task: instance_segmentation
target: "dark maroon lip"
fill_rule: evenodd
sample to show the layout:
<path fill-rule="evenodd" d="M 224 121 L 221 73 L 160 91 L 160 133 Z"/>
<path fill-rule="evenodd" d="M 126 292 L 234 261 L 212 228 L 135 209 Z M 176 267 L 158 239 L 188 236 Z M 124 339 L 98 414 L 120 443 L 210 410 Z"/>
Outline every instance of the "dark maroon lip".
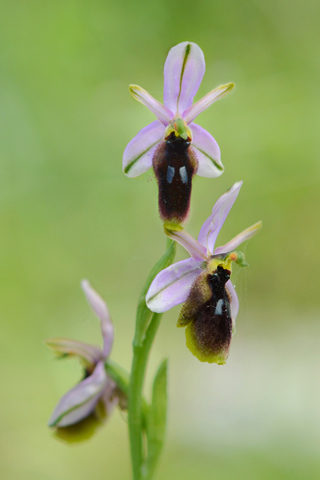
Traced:
<path fill-rule="evenodd" d="M 181 311 L 179 321 L 181 326 L 185 326 L 189 323 L 197 350 L 207 357 L 220 356 L 227 358 L 232 338 L 232 322 L 230 304 L 231 300 L 225 285 L 230 278 L 230 271 L 219 265 L 213 274 L 204 274 L 199 276 L 192 285 L 189 296 Z"/>
<path fill-rule="evenodd" d="M 153 161 L 153 166 L 157 180 L 159 189 L 159 210 L 162 221 L 170 221 L 180 223 L 185 222 L 188 217 L 189 213 L 192 184 L 192 179 L 197 170 L 198 164 L 197 160 L 189 141 L 175 136 L 173 131 L 166 141 L 161 143 L 154 154 Z"/>

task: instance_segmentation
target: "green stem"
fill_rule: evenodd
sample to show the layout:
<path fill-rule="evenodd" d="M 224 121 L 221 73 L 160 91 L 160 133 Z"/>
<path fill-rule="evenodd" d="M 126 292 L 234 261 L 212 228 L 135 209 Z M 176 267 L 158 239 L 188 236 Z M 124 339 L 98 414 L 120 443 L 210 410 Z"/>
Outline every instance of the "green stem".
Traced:
<path fill-rule="evenodd" d="M 143 289 L 139 300 L 136 319 L 136 327 L 133 345 L 133 356 L 129 387 L 128 396 L 129 403 L 128 408 L 128 418 L 133 474 L 133 480 L 141 480 L 141 469 L 144 458 L 143 452 L 142 403 L 142 392 L 147 364 L 151 347 L 160 323 L 161 314 L 153 313 L 147 308 L 145 301 L 146 294 L 152 281 L 161 270 L 167 267 L 172 263 L 175 253 L 175 243 L 169 240 L 167 251 L 152 270 Z M 146 326 L 151 315 L 150 325 Z"/>
<path fill-rule="evenodd" d="M 128 372 L 124 369 L 118 364 L 114 361 L 110 359 L 107 359 L 105 365 L 106 371 L 110 377 L 114 380 L 118 387 L 128 399 L 129 385 L 130 377 Z M 148 408 L 149 408 L 147 401 L 142 397 L 142 420 L 144 425 L 146 425 L 147 421 Z"/>
<path fill-rule="evenodd" d="M 154 313 L 152 317 L 142 347 L 138 346 L 134 348 L 134 357 L 132 365 L 131 376 L 132 381 L 129 388 L 129 418 L 130 434 L 132 458 L 134 471 L 134 480 L 140 480 L 141 476 L 142 456 L 142 419 L 141 415 L 142 409 L 142 404 L 141 400 L 145 374 L 150 350 L 157 331 L 160 324 L 161 314 Z"/>

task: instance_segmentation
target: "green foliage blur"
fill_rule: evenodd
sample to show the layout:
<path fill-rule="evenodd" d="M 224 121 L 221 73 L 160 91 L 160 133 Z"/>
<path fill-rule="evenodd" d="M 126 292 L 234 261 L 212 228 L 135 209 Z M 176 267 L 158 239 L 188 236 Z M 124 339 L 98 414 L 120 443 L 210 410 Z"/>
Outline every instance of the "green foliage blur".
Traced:
<path fill-rule="evenodd" d="M 149 111 L 129 96 L 128 83 L 139 84 L 162 101 L 163 65 L 170 47 L 184 40 L 196 42 L 204 51 L 207 68 L 197 99 L 220 84 L 235 81 L 236 89 L 201 115 L 196 121 L 213 134 L 220 145 L 225 172 L 219 179 L 195 178 L 188 231 L 195 236 L 218 197 L 238 179 L 245 183 L 218 239 L 219 245 L 260 219 L 265 223 L 261 232 L 244 247 L 249 269 L 235 267 L 233 277 L 240 298 L 241 308 L 227 366 L 200 364 L 185 347 L 184 331 L 175 327 L 179 308 L 165 314 L 152 355 L 147 390 L 162 358 L 169 356 L 169 425 L 166 445 L 157 478 L 161 480 L 183 479 L 312 480 L 320 477 L 319 290 L 319 128 L 320 101 L 317 86 L 320 82 L 319 30 L 320 4 L 318 0 L 178 1 L 43 0 L 9 0 L 1 2 L 0 33 L 0 328 L 2 382 L 0 400 L 0 478 L 6 480 L 119 480 L 131 478 L 126 418 L 117 411 L 89 442 L 71 447 L 56 439 L 46 425 L 57 400 L 81 378 L 80 366 L 74 361 L 54 360 L 42 341 L 50 337 L 69 337 L 96 343 L 100 340 L 98 324 L 80 291 L 80 280 L 86 277 L 107 301 L 117 330 L 112 358 L 129 370 L 136 302 L 144 280 L 167 244 L 157 212 L 157 185 L 151 171 L 134 180 L 126 178 L 121 170 L 122 152 L 131 138 L 154 118 Z M 178 258 L 185 258 L 181 247 Z"/>

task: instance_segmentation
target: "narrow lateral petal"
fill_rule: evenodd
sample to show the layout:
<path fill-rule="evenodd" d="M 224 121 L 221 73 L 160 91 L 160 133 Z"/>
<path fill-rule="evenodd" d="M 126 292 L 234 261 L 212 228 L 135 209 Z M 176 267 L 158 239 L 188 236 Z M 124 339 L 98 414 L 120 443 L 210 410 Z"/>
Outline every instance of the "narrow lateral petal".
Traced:
<path fill-rule="evenodd" d="M 206 260 L 207 249 L 184 230 L 177 231 L 171 230 L 166 229 L 166 234 L 172 239 L 176 241 L 184 247 L 190 254 L 195 260 L 199 260 L 201 261 Z"/>
<path fill-rule="evenodd" d="M 183 117 L 187 124 L 193 121 L 199 114 L 205 110 L 210 106 L 217 100 L 221 98 L 231 91 L 234 87 L 234 83 L 227 83 L 229 84 L 222 85 L 214 89 L 193 105 L 192 105 L 183 113 Z"/>
<path fill-rule="evenodd" d="M 212 210 L 212 213 L 208 219 L 204 223 L 201 228 L 198 238 L 198 242 L 206 246 L 209 252 L 213 253 L 214 249 L 214 245 L 218 234 L 229 212 L 237 197 L 243 182 L 242 181 L 236 183 L 225 193 L 221 196 L 215 204 Z"/>
<path fill-rule="evenodd" d="M 164 105 L 171 110 L 175 115 L 184 112 L 187 108 L 191 106 L 194 97 L 201 83 L 205 70 L 205 62 L 203 53 L 199 46 L 191 42 L 184 42 L 177 45 L 170 50 L 165 63 L 164 72 Z"/>
<path fill-rule="evenodd" d="M 87 280 L 83 280 L 81 283 L 82 288 L 91 307 L 94 312 L 101 321 L 101 330 L 103 338 L 104 343 L 103 350 L 104 357 L 108 356 L 110 352 L 112 347 L 114 334 L 114 330 L 109 311 L 106 304 L 96 291 L 92 288 L 90 284 Z"/>
<path fill-rule="evenodd" d="M 190 126 L 192 131 L 193 138 L 192 143 L 192 148 L 195 150 L 198 162 L 198 166 L 197 175 L 210 178 L 214 178 L 219 176 L 224 172 L 224 168 L 221 162 L 221 156 L 220 149 L 215 139 L 203 128 L 196 124 L 192 123 Z"/>
<path fill-rule="evenodd" d="M 137 85 L 130 85 L 129 88 L 131 95 L 138 101 L 144 105 L 153 113 L 164 126 L 166 126 L 170 123 L 174 116 L 172 112 L 153 97 L 146 90 L 141 87 Z"/>
<path fill-rule="evenodd" d="M 55 409 L 49 422 L 49 426 L 64 427 L 78 422 L 92 413 L 99 399 L 102 394 L 107 383 L 107 377 L 104 366 L 104 362 L 99 362 L 91 376 L 90 376 L 81 382 L 63 396 Z"/>
<path fill-rule="evenodd" d="M 236 320 L 238 315 L 239 309 L 239 300 L 234 285 L 233 285 L 231 280 L 227 280 L 229 281 L 226 284 L 226 289 L 230 297 L 230 308 L 233 327 L 233 333 L 235 330 L 236 324 Z"/>
<path fill-rule="evenodd" d="M 46 344 L 57 354 L 61 356 L 74 356 L 78 357 L 86 363 L 89 364 L 96 364 L 103 356 L 102 350 L 98 347 L 74 340 L 62 338 L 54 338 L 46 341 Z"/>
<path fill-rule="evenodd" d="M 202 262 L 190 258 L 176 263 L 161 271 L 154 279 L 146 295 L 146 300 L 148 308 L 154 312 L 160 313 L 168 310 L 175 306 L 184 302 L 187 298 L 189 294 L 191 286 L 195 279 L 202 271 L 200 266 Z"/>
<path fill-rule="evenodd" d="M 157 120 L 140 130 L 139 132 L 129 143 L 126 148 L 123 155 L 123 170 L 126 175 L 131 178 L 137 177 L 148 170 L 152 165 L 152 161 L 153 155 L 160 141 L 163 139 L 165 130 L 164 126 Z"/>
<path fill-rule="evenodd" d="M 239 245 L 253 236 L 260 230 L 262 226 L 262 222 L 260 221 L 255 224 L 249 227 L 243 231 L 226 244 L 222 246 L 217 248 L 214 252 L 215 254 L 224 253 L 230 252 L 237 248 Z"/>

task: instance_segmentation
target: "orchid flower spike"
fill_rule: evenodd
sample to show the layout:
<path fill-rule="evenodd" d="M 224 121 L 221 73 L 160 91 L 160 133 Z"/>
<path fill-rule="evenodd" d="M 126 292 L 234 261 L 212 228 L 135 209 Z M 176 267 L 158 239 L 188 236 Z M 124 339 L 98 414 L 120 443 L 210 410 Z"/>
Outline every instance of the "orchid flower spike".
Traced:
<path fill-rule="evenodd" d="M 164 106 L 160 103 L 145 90 L 137 85 L 130 85 L 130 91 L 133 97 L 152 111 L 157 119 L 138 133 L 130 142 L 125 149 L 123 157 L 123 171 L 129 177 L 135 177 L 146 172 L 152 165 L 159 185 L 159 209 L 162 220 L 172 229 L 184 222 L 188 217 L 193 174 L 211 178 L 221 175 L 224 169 L 220 157 L 220 149 L 214 138 L 204 129 L 193 122 L 196 117 L 213 103 L 231 91 L 235 84 L 231 83 L 217 87 L 192 106 L 193 99 L 198 90 L 205 71 L 205 62 L 203 53 L 199 46 L 190 42 L 184 42 L 177 45 L 170 50 L 164 66 Z"/>
<path fill-rule="evenodd" d="M 147 293 L 146 300 L 148 308 L 155 312 L 164 312 L 179 304 L 184 303 L 178 321 L 178 327 L 186 327 L 186 336 L 187 346 L 194 355 L 202 362 L 225 364 L 228 356 L 232 336 L 239 307 L 238 297 L 230 278 L 232 260 L 242 266 L 246 266 L 243 253 L 234 250 L 241 244 L 254 235 L 260 230 L 262 223 L 258 222 L 242 232 L 225 245 L 215 248 L 215 241 L 227 216 L 239 193 L 242 182 L 238 182 L 233 185 L 231 189 L 221 196 L 214 206 L 211 215 L 202 225 L 197 241 L 184 231 L 167 231 L 168 236 L 178 242 L 190 253 L 191 257 L 176 263 L 163 270 L 156 276 Z"/>
<path fill-rule="evenodd" d="M 82 288 L 89 303 L 96 316 L 99 318 L 103 340 L 103 348 L 94 346 L 74 340 L 60 338 L 47 340 L 46 344 L 50 347 L 60 356 L 76 356 L 81 360 L 84 366 L 84 379 L 62 397 L 55 409 L 49 421 L 49 426 L 54 427 L 66 427 L 77 423 L 85 419 L 91 414 L 102 410 L 104 416 L 108 416 L 119 401 L 120 392 L 115 382 L 106 374 L 105 367 L 105 361 L 110 354 L 113 342 L 114 331 L 109 312 L 106 304 L 90 285 L 88 281 L 82 280 Z"/>

